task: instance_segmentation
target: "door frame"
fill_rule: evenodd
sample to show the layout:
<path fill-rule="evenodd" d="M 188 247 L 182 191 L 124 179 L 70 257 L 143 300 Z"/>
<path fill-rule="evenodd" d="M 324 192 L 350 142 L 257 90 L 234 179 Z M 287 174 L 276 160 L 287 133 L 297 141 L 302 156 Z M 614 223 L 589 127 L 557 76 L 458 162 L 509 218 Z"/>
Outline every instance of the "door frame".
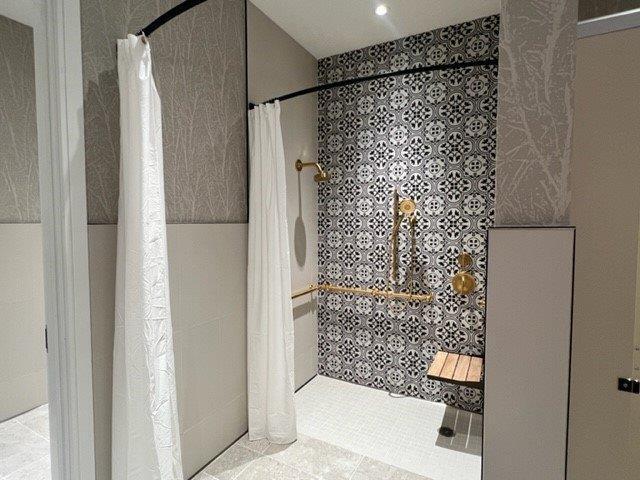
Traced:
<path fill-rule="evenodd" d="M 0 14 L 33 28 L 35 67 L 39 179 L 43 241 L 44 302 L 48 337 L 47 371 L 50 418 L 52 480 L 95 480 L 91 343 L 86 205 L 81 40 L 79 0 L 1 0 Z"/>

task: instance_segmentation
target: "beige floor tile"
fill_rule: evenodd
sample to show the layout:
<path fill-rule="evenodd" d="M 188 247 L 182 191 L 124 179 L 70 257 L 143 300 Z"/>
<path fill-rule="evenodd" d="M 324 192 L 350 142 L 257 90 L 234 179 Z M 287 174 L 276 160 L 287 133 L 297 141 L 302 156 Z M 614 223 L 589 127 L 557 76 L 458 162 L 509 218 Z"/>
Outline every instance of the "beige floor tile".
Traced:
<path fill-rule="evenodd" d="M 331 444 L 300 434 L 298 441 L 290 445 L 271 445 L 265 450 L 265 454 L 280 462 L 296 468 L 324 480 L 349 480 L 363 456 Z"/>
<path fill-rule="evenodd" d="M 194 476 L 192 480 L 215 480 L 215 477 L 212 476 L 204 471 L 201 472 L 195 476 Z"/>
<path fill-rule="evenodd" d="M 20 469 L 5 477 L 3 480 L 51 480 L 51 468 L 49 455 L 27 465 Z"/>
<path fill-rule="evenodd" d="M 236 480 L 316 480 L 316 478 L 293 467 L 281 463 L 269 457 L 262 457 L 255 461 L 238 476 Z"/>
<path fill-rule="evenodd" d="M 267 448 L 271 445 L 269 441 L 264 439 L 254 441 L 250 441 L 247 433 L 236 443 L 239 445 L 259 453 L 264 453 Z"/>
<path fill-rule="evenodd" d="M 236 443 L 227 450 L 210 464 L 207 467 L 203 472 L 218 480 L 234 480 L 242 471 L 250 466 L 262 456 L 259 453 L 241 446 Z"/>
<path fill-rule="evenodd" d="M 351 478 L 351 480 L 429 480 L 428 478 L 380 462 L 364 456 L 354 474 Z"/>
<path fill-rule="evenodd" d="M 40 459 L 49 455 L 49 442 L 44 438 L 18 422 L 16 419 L 0 424 L 0 477 L 7 476 L 15 471 Z"/>
<path fill-rule="evenodd" d="M 49 418 L 48 405 L 45 404 L 20 416 L 17 420 L 22 424 L 47 439 L 49 439 Z"/>

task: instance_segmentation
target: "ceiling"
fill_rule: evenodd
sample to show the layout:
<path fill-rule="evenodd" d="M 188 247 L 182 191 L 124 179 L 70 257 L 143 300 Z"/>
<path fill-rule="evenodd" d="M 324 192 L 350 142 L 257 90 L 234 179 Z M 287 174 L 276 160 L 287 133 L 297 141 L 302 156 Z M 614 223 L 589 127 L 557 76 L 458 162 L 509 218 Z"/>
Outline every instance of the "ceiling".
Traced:
<path fill-rule="evenodd" d="M 251 0 L 253 4 L 261 10 L 316 58 L 320 58 L 415 34 L 497 13 L 500 9 L 500 0 Z M 381 17 L 375 15 L 374 10 L 381 2 L 388 7 L 388 15 Z"/>

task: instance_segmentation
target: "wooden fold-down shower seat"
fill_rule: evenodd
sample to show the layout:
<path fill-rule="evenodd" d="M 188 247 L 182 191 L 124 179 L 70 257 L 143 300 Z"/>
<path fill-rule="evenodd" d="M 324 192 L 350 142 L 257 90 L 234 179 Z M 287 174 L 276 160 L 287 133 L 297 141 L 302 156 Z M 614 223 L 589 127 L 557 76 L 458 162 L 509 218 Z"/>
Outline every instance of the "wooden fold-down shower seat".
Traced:
<path fill-rule="evenodd" d="M 437 352 L 427 374 L 428 378 L 444 382 L 462 385 L 475 388 L 483 388 L 482 378 L 483 374 L 483 358 L 440 351 L 441 352 Z"/>

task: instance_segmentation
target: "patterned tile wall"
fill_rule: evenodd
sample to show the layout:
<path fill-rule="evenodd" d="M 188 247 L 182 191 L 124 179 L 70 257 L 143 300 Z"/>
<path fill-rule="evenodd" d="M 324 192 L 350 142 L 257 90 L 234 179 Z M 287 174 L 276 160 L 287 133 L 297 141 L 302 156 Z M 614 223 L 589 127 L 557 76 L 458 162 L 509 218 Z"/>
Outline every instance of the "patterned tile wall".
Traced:
<path fill-rule="evenodd" d="M 244 223 L 247 218 L 246 185 L 247 181 L 246 154 L 245 0 L 209 0 L 159 28 L 151 37 L 154 74 L 162 103 L 166 209 L 168 223 Z M 117 74 L 116 40 L 137 31 L 181 0 L 81 0 L 87 198 L 88 220 L 94 224 L 112 224 L 117 222 L 119 154 L 119 100 Z"/>
<path fill-rule="evenodd" d="M 435 291 L 434 304 L 376 299 L 348 294 L 321 294 L 319 305 L 319 372 L 324 375 L 398 393 L 446 403 L 474 411 L 482 410 L 482 392 L 427 379 L 426 371 L 437 350 L 483 355 L 484 348 L 484 313 L 478 302 L 484 293 L 486 251 L 485 232 L 493 221 L 497 94 L 497 66 L 469 68 L 388 78 L 325 91 L 319 97 L 319 160 L 330 172 L 331 180 L 319 186 L 319 281 L 346 286 L 386 288 L 389 268 L 388 240 L 392 222 L 393 190 L 416 201 L 419 217 L 416 229 L 416 260 L 413 272 L 416 292 Z M 319 83 L 426 65 L 493 58 L 498 56 L 499 16 L 492 16 L 319 60 Z M 455 294 L 448 279 L 457 272 L 456 256 L 463 250 L 472 254 L 479 285 L 476 293 L 464 298 Z M 400 271 L 395 289 L 406 291 L 410 273 L 411 241 L 406 224 L 400 235 Z"/>
<path fill-rule="evenodd" d="M 37 123 L 35 96 L 35 74 L 33 32 L 32 28 L 0 15 L 0 223 L 38 223 L 40 219 L 40 207 L 38 167 Z"/>

